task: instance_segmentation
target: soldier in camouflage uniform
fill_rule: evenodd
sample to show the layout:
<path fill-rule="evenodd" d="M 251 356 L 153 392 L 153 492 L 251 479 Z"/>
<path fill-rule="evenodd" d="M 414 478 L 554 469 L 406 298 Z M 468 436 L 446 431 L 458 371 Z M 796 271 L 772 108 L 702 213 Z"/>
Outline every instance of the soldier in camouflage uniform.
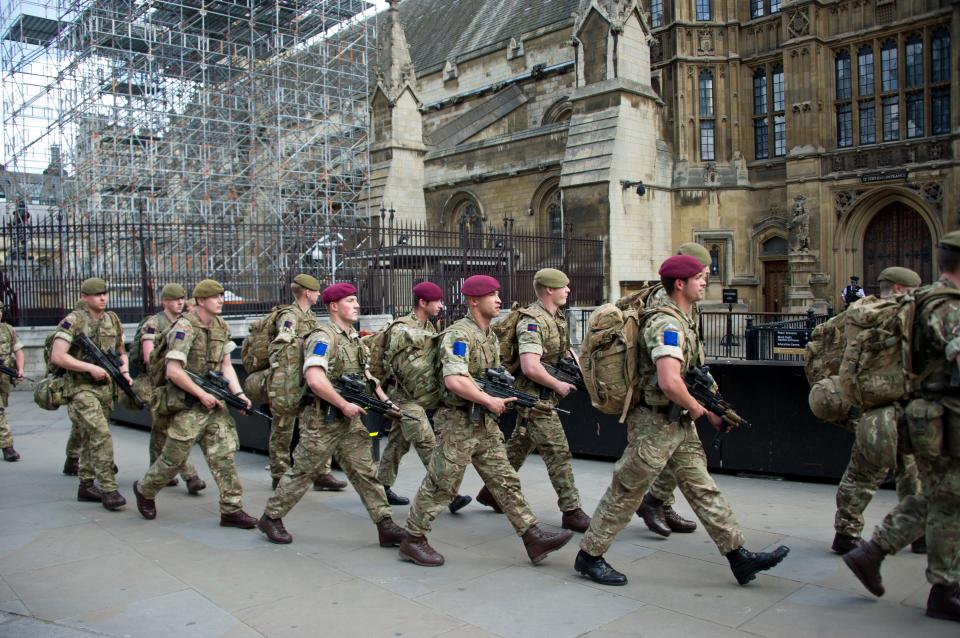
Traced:
<path fill-rule="evenodd" d="M 230 336 L 229 328 L 221 316 L 224 300 L 224 288 L 216 281 L 207 279 L 197 283 L 191 295 L 196 301 L 196 308 L 178 319 L 163 336 L 152 355 L 164 357 L 165 367 L 151 366 L 151 380 L 157 385 L 151 404 L 158 412 L 172 415 L 166 441 L 159 457 L 133 486 L 138 509 L 145 519 L 154 519 L 157 514 L 155 497 L 182 468 L 195 442 L 199 443 L 220 493 L 220 526 L 249 529 L 256 525 L 256 519 L 242 510 L 242 489 L 234 462 L 239 443 L 234 419 L 219 400 L 202 389 L 187 375 L 186 370 L 205 378 L 211 370 L 220 372 L 227 381 L 229 390 L 244 400 L 249 410 L 250 402 L 243 393 L 229 355 L 236 347 Z"/>
<path fill-rule="evenodd" d="M 601 584 L 625 585 L 627 578 L 604 561 L 603 555 L 611 545 L 617 533 L 626 526 L 647 490 L 664 467 L 668 465 L 677 479 L 679 487 L 722 554 L 726 556 L 736 579 L 742 585 L 754 579 L 756 573 L 778 564 L 790 550 L 782 546 L 771 553 L 751 553 L 742 547 L 743 535 L 728 504 L 707 471 L 705 455 L 694 424 L 695 419 L 706 416 L 715 428 L 721 427 L 721 418 L 710 413 L 689 394 L 682 378 L 689 368 L 701 363 L 702 352 L 691 313 L 694 302 L 702 298 L 707 285 L 703 265 L 694 257 L 679 255 L 668 258 L 661 267 L 660 274 L 669 298 L 642 326 L 639 340 L 641 370 L 655 370 L 648 379 L 641 379 L 644 403 L 628 412 L 628 445 L 614 469 L 612 482 L 598 505 L 587 533 L 582 538 L 574 567 L 577 572 Z"/>
<path fill-rule="evenodd" d="M 271 361 L 277 365 L 271 377 L 271 392 L 284 395 L 270 402 L 273 419 L 268 447 L 273 490 L 277 487 L 281 478 L 291 465 L 290 447 L 295 424 L 301 408 L 300 399 L 302 392 L 302 354 L 304 338 L 317 327 L 317 320 L 311 308 L 319 301 L 321 285 L 317 279 L 307 274 L 297 274 L 291 286 L 295 301 L 277 315 L 276 336 L 270 346 Z M 313 484 L 313 490 L 342 490 L 347 484 L 332 475 L 330 458 L 319 468 Z"/>
<path fill-rule="evenodd" d="M 894 553 L 925 532 L 927 545 L 927 579 L 932 585 L 928 598 L 926 612 L 928 616 L 960 622 L 960 402 L 956 395 L 956 377 L 960 372 L 960 231 L 954 231 L 941 238 L 937 256 L 942 276 L 936 283 L 915 292 L 920 301 L 914 329 L 914 360 L 922 381 L 918 394 L 905 408 L 907 426 L 897 445 L 908 445 L 914 454 L 921 483 L 921 493 L 903 498 L 875 531 L 871 539 L 843 556 L 843 560 L 870 592 L 879 597 L 884 594 L 880 570 L 884 556 Z"/>
<path fill-rule="evenodd" d="M 149 446 L 149 459 L 151 466 L 160 455 L 164 446 L 172 419 L 170 415 L 160 414 L 152 406 L 153 387 L 146 372 L 158 337 L 166 333 L 182 314 L 185 303 L 186 291 L 180 284 L 167 284 L 161 290 L 162 311 L 146 318 L 139 327 L 139 347 L 136 338 L 133 345 L 140 350 L 139 357 L 134 352 L 131 358 L 131 366 L 138 375 L 134 381 L 134 388 L 137 394 L 146 405 L 151 407 L 151 434 Z M 207 486 L 199 477 L 196 468 L 188 457 L 180 470 L 189 494 L 196 495 Z M 179 480 L 175 477 L 169 481 L 168 486 L 176 486 Z"/>
<path fill-rule="evenodd" d="M 77 476 L 79 472 L 80 457 L 83 445 L 80 428 L 76 423 L 71 423 L 71 426 L 65 451 L 66 455 L 62 473 L 69 476 Z M 87 307 L 81 299 L 74 307 L 74 311 L 84 311 Z M 114 473 L 118 472 L 114 464 Z"/>
<path fill-rule="evenodd" d="M 568 276 L 556 269 L 546 268 L 535 273 L 534 284 L 538 301 L 523 309 L 517 323 L 515 336 L 522 374 L 518 378 L 516 385 L 519 390 L 539 396 L 554 407 L 563 397 L 576 390 L 576 386 L 554 379 L 543 366 L 542 362 L 556 366 L 570 349 L 567 321 L 561 307 L 565 305 L 570 291 Z M 540 452 L 552 484 L 558 496 L 558 505 L 562 515 L 561 524 L 563 528 L 583 533 L 589 528 L 590 518 L 581 508 L 580 496 L 575 484 L 572 465 L 572 454 L 562 425 L 556 412 L 543 413 L 519 408 L 516 426 L 507 445 L 508 460 L 516 471 L 535 448 Z M 478 502 L 488 505 L 497 505 L 485 486 L 477 496 Z"/>
<path fill-rule="evenodd" d="M 394 378 L 388 382 L 388 394 L 405 413 L 417 415 L 416 419 L 403 419 L 392 429 L 379 463 L 378 479 L 384 487 L 390 505 L 409 505 L 409 499 L 394 493 L 391 488 L 395 481 L 402 458 L 413 445 L 425 468 L 429 467 L 430 460 L 436 441 L 432 426 L 425 409 L 414 401 L 409 394 Z M 416 328 L 436 335 L 437 329 L 433 321 L 439 314 L 443 306 L 441 288 L 432 282 L 421 282 L 412 288 L 414 304 L 411 313 L 395 321 L 387 328 L 390 332 L 386 337 L 385 351 L 389 351 L 391 338 L 395 331 Z M 473 501 L 470 496 L 457 494 L 447 507 L 454 514 Z"/>
<path fill-rule="evenodd" d="M 13 385 L 23 379 L 24 373 L 24 359 L 23 346 L 12 326 L 6 323 L 0 323 L 0 363 L 16 370 L 17 375 L 15 379 L 5 374 L 0 375 L 0 447 L 5 461 L 14 462 L 20 460 L 20 455 L 14 448 L 13 437 L 6 416 L 5 409 L 8 404 L 9 394 Z M 2 301 L 0 301 L 0 320 L 4 307 Z"/>
<path fill-rule="evenodd" d="M 117 489 L 113 459 L 112 439 L 109 428 L 109 416 L 113 409 L 116 389 L 106 370 L 81 359 L 81 348 L 73 342 L 81 334 L 86 335 L 104 351 L 115 350 L 120 353 L 121 370 L 130 382 L 122 328 L 116 313 L 106 311 L 108 296 L 107 283 L 99 278 L 89 278 L 81 284 L 81 298 L 83 305 L 69 314 L 58 324 L 50 355 L 51 363 L 65 370 L 64 389 L 69 417 L 79 432 L 82 445 L 78 494 L 78 501 L 99 502 L 108 510 L 119 510 L 126 502 Z"/>
<path fill-rule="evenodd" d="M 472 464 L 523 541 L 531 561 L 537 563 L 569 541 L 573 532 L 554 533 L 542 531 L 522 492 L 516 471 L 510 465 L 496 418 L 503 413 L 514 399 L 499 399 L 480 390 L 472 378 L 482 375 L 485 369 L 500 366 L 499 342 L 489 323 L 500 311 L 499 284 L 493 277 L 477 275 L 465 279 L 461 291 L 467 299 L 469 314 L 445 331 L 438 354 L 444 385 L 442 407 L 438 409 L 434 419 L 438 438 L 427 473 L 416 496 L 407 521 L 407 535 L 402 541 L 399 552 L 400 558 L 424 566 L 440 566 L 445 559 L 429 545 L 426 537 L 435 518 L 457 493 L 467 466 Z"/>
<path fill-rule="evenodd" d="M 832 544 L 833 551 L 843 555 L 866 541 L 860 537 L 864 524 L 863 513 L 890 469 L 894 469 L 895 484 L 899 500 L 921 492 L 917 469 L 913 455 L 903 453 L 901 449 L 897 450 L 895 468 L 880 467 L 871 462 L 855 441 L 849 463 L 841 479 L 836 497 L 837 511 L 835 517 L 835 537 Z M 911 292 L 921 284 L 921 278 L 915 271 L 900 267 L 891 267 L 883 270 L 878 277 L 880 296 L 884 298 Z M 914 553 L 925 553 L 925 544 L 922 535 L 911 542 Z"/>
<path fill-rule="evenodd" d="M 304 377 L 314 397 L 300 414 L 300 439 L 293 455 L 293 465 L 283 476 L 257 525 L 270 542 L 285 544 L 293 541 L 281 520 L 300 500 L 309 488 L 319 466 L 334 454 L 358 493 L 378 531 L 379 544 L 383 547 L 397 546 L 403 536 L 403 530 L 393 522 L 383 486 L 377 481 L 368 434 L 360 417 L 366 414 L 363 408 L 347 401 L 337 393 L 333 384 L 346 374 L 368 374 L 369 353 L 352 326 L 360 316 L 355 286 L 341 282 L 328 287 L 321 293 L 330 315 L 330 321 L 308 335 L 304 348 Z M 382 400 L 389 400 L 378 386 L 377 393 Z"/>
<path fill-rule="evenodd" d="M 650 530 L 666 538 L 673 532 L 680 533 L 691 533 L 696 530 L 697 525 L 694 521 L 683 518 L 673 508 L 677 483 L 670 468 L 666 465 L 646 495 L 637 511 L 637 515 L 642 519 Z M 712 260 L 710 254 L 701 244 L 694 242 L 687 242 L 678 247 L 676 254 L 692 256 L 704 266 L 705 275 L 709 284 L 709 272 Z M 651 308 L 666 302 L 669 298 L 664 288 L 659 288 L 648 300 L 646 306 Z M 699 310 L 695 303 L 690 314 L 693 324 L 699 331 Z"/>

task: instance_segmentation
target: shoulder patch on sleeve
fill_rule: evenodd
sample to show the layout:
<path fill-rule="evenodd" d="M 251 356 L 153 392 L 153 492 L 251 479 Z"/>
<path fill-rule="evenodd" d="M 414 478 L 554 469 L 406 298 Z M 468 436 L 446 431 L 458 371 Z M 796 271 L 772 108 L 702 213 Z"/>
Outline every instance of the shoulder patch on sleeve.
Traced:
<path fill-rule="evenodd" d="M 156 332 L 156 328 L 151 325 L 146 328 L 146 333 L 149 334 L 155 334 Z"/>
<path fill-rule="evenodd" d="M 291 328 L 293 324 L 291 320 L 286 320 L 283 325 L 284 328 L 287 329 Z"/>
<path fill-rule="evenodd" d="M 539 331 L 539 327 L 537 323 L 532 322 L 527 324 L 527 328 L 526 328 L 528 332 L 537 332 Z"/>
<path fill-rule="evenodd" d="M 663 334 L 664 345 L 673 346 L 679 346 L 679 335 L 678 331 L 670 327 L 666 328 Z"/>
<path fill-rule="evenodd" d="M 318 341 L 315 345 L 312 352 L 313 355 L 322 356 L 326 354 L 328 347 L 328 343 L 322 341 Z"/>
<path fill-rule="evenodd" d="M 175 334 L 175 340 L 181 340 L 185 339 L 186 333 L 182 330 L 178 330 Z"/>
<path fill-rule="evenodd" d="M 465 357 L 467 353 L 468 349 L 467 343 L 464 341 L 455 341 L 452 345 L 451 349 L 452 355 L 460 357 Z"/>
<path fill-rule="evenodd" d="M 61 321 L 60 326 L 62 328 L 68 330 L 71 328 L 72 324 L 66 319 L 65 319 Z"/>

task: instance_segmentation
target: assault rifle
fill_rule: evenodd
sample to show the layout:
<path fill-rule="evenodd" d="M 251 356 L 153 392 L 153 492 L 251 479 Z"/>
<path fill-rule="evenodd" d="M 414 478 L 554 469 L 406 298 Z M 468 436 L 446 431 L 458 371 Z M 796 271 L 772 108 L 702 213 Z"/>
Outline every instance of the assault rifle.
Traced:
<path fill-rule="evenodd" d="M 560 381 L 575 386 L 578 391 L 588 392 L 579 365 L 573 359 L 565 357 L 559 360 L 556 366 L 542 362 L 543 367 L 551 376 Z"/>
<path fill-rule="evenodd" d="M 348 374 L 342 376 L 338 381 L 333 383 L 334 388 L 340 396 L 350 402 L 393 420 L 399 421 L 404 418 L 417 419 L 415 415 L 398 409 L 390 402 L 381 400 L 369 392 L 367 383 L 359 374 Z M 328 404 L 325 420 L 331 421 L 341 416 L 340 410 Z M 380 431 L 370 431 L 369 435 L 376 438 L 380 435 Z"/>
<path fill-rule="evenodd" d="M 500 398 L 516 398 L 515 404 L 520 407 L 526 408 L 545 414 L 552 411 L 567 414 L 571 412 L 556 407 L 534 395 L 522 392 L 513 388 L 515 378 L 504 369 L 504 368 L 487 368 L 484 377 L 473 379 L 480 389 L 487 394 Z M 470 421 L 476 423 L 480 421 L 482 406 L 474 403 L 470 408 Z"/>
<path fill-rule="evenodd" d="M 17 369 L 1 364 L 0 365 L 0 373 L 4 374 L 12 378 L 16 382 L 22 378 L 18 376 Z M 28 381 L 32 383 L 36 383 L 36 380 L 24 376 L 22 379 Z"/>
<path fill-rule="evenodd" d="M 741 417 L 716 389 L 716 383 L 709 370 L 708 366 L 692 367 L 684 378 L 685 383 L 690 394 L 709 411 L 721 417 L 724 423 L 712 442 L 712 447 L 720 449 L 723 437 L 734 427 L 752 428 L 751 424 L 745 419 Z"/>
<path fill-rule="evenodd" d="M 105 370 L 110 378 L 132 401 L 134 405 L 142 407 L 143 403 L 133 389 L 131 384 L 119 369 L 122 364 L 119 352 L 112 349 L 104 351 L 88 336 L 81 332 L 75 339 L 89 362 Z"/>
<path fill-rule="evenodd" d="M 272 423 L 272 417 L 252 407 L 248 409 L 245 401 L 230 391 L 228 381 L 220 371 L 211 371 L 204 377 L 183 368 L 192 381 L 203 390 L 237 411 L 244 414 L 259 416 Z M 186 403 L 188 407 L 196 404 L 200 400 L 188 393 L 187 394 Z"/>

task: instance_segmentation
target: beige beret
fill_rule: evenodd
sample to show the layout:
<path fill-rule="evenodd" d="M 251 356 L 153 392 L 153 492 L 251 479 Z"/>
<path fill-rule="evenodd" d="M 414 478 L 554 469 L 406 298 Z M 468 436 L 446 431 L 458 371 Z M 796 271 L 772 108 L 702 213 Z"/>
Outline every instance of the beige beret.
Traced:
<path fill-rule="evenodd" d="M 880 272 L 878 276 L 878 281 L 885 281 L 910 287 L 915 287 L 920 286 L 922 282 L 919 274 L 912 270 L 904 267 L 888 267 Z"/>
<path fill-rule="evenodd" d="M 202 299 L 212 297 L 224 293 L 224 287 L 218 282 L 211 279 L 205 279 L 198 283 L 193 290 L 191 297 L 198 299 Z"/>
<path fill-rule="evenodd" d="M 535 284 L 550 288 L 565 288 L 569 283 L 569 277 L 560 270 L 552 268 L 544 268 L 539 270 L 535 273 L 534 280 Z"/>
<path fill-rule="evenodd" d="M 182 285 L 174 283 L 171 283 L 164 285 L 161 291 L 161 300 L 175 300 L 187 297 L 186 296 L 186 291 Z"/>
<path fill-rule="evenodd" d="M 89 295 L 102 294 L 108 292 L 106 283 L 102 278 L 93 277 L 82 281 L 80 293 Z"/>
<path fill-rule="evenodd" d="M 315 277 L 302 273 L 294 276 L 293 282 L 307 290 L 314 291 L 319 291 L 321 287 L 320 282 Z"/>

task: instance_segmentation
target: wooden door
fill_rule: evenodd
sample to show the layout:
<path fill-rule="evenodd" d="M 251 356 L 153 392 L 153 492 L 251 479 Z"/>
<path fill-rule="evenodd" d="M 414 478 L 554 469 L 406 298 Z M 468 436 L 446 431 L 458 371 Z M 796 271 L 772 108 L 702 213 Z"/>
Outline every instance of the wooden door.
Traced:
<path fill-rule="evenodd" d="M 869 224 L 863 238 L 863 257 L 864 271 L 861 275 L 861 283 L 868 294 L 878 294 L 877 277 L 882 270 L 891 266 L 900 266 L 912 269 L 920 275 L 924 283 L 931 283 L 933 276 L 932 259 L 932 240 L 930 230 L 922 217 L 906 204 L 895 202 L 886 207 L 876 214 Z"/>
<path fill-rule="evenodd" d="M 772 260 L 764 262 L 764 283 L 763 287 L 764 303 L 764 311 L 781 313 L 784 309 L 789 270 L 787 260 Z"/>

